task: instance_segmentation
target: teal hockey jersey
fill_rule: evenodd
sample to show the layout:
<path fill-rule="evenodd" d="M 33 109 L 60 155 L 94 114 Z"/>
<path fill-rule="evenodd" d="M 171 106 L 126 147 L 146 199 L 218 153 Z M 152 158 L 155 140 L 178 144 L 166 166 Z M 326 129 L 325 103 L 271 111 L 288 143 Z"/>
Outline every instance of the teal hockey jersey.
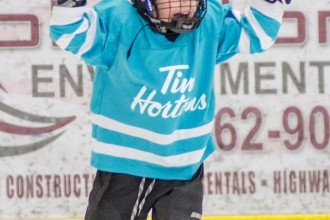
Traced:
<path fill-rule="evenodd" d="M 96 70 L 91 101 L 92 135 L 93 142 L 91 162 L 94 167 L 100 170 L 152 178 L 184 180 L 190 179 L 202 163 L 215 149 L 212 134 L 215 106 L 215 96 L 213 88 L 213 78 L 215 65 L 228 59 L 238 53 L 259 53 L 270 47 L 275 41 L 281 22 L 283 12 L 281 3 L 271 4 L 263 0 L 252 0 L 251 5 L 242 12 L 235 10 L 228 5 L 222 5 L 216 0 L 208 0 L 207 12 L 200 26 L 191 32 L 180 34 L 174 42 L 170 41 L 163 35 L 155 32 L 139 14 L 131 3 L 125 0 L 102 0 L 93 7 L 80 7 L 76 8 L 54 7 L 50 24 L 50 36 L 60 47 L 77 55 L 89 65 L 95 66 Z"/>

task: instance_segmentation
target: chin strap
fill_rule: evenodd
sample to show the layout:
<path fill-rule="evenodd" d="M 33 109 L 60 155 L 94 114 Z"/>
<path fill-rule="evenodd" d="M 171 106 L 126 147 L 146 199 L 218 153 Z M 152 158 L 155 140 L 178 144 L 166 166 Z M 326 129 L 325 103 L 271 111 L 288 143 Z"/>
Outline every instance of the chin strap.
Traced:
<path fill-rule="evenodd" d="M 86 0 L 57 0 L 57 5 L 63 7 L 81 7 L 86 5 Z"/>
<path fill-rule="evenodd" d="M 278 1 L 282 3 L 283 5 L 283 0 L 264 0 L 270 3 L 276 3 Z M 285 2 L 286 4 L 290 4 L 291 2 L 291 0 L 285 0 Z"/>

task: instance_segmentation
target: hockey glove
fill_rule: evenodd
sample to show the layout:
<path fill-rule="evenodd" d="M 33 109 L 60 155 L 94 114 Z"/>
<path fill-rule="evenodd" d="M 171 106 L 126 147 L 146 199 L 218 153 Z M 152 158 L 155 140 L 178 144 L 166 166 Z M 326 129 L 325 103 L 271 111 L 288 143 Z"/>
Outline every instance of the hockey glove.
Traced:
<path fill-rule="evenodd" d="M 57 5 L 63 7 L 78 7 L 85 6 L 86 4 L 86 0 L 57 0 Z"/>
<path fill-rule="evenodd" d="M 274 3 L 278 1 L 282 3 L 283 5 L 283 0 L 264 0 L 270 3 Z M 287 4 L 290 4 L 291 2 L 291 0 L 285 0 L 286 5 Z"/>

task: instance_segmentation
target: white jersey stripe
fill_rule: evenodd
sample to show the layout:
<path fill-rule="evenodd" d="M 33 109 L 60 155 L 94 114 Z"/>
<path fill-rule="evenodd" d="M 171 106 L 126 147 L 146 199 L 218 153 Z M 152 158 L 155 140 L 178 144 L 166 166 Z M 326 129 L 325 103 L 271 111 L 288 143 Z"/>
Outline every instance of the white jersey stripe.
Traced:
<path fill-rule="evenodd" d="M 239 42 L 239 52 L 242 53 L 249 53 L 250 51 L 250 40 L 249 36 L 245 30 L 243 29 L 242 28 Z M 237 20 L 240 21 L 242 17 L 241 11 L 235 10 L 233 8 L 233 13 Z"/>
<path fill-rule="evenodd" d="M 243 29 L 242 29 L 239 41 L 239 52 L 242 53 L 250 53 L 250 40 L 249 36 L 245 30 Z"/>
<path fill-rule="evenodd" d="M 56 42 L 56 44 L 60 46 L 62 48 L 67 48 L 70 43 L 76 35 L 84 32 L 88 29 L 89 23 L 87 19 L 84 19 L 81 25 L 75 32 L 68 34 L 63 34 Z"/>
<path fill-rule="evenodd" d="M 169 156 L 160 156 L 152 153 L 131 148 L 110 144 L 99 142 L 95 139 L 93 139 L 93 152 L 103 154 L 116 157 L 129 159 L 142 161 L 145 162 L 166 167 L 175 167 L 188 166 L 200 162 L 205 150 L 205 147 L 202 149 L 181 154 Z"/>
<path fill-rule="evenodd" d="M 93 124 L 97 125 L 103 128 L 122 133 L 128 135 L 147 140 L 151 142 L 156 143 L 162 145 L 168 145 L 173 143 L 177 141 L 198 137 L 211 133 L 213 125 L 213 121 L 205 125 L 199 127 L 188 129 L 183 129 L 177 130 L 170 134 L 163 134 L 152 131 L 146 129 L 133 126 L 124 123 L 105 117 L 101 115 L 92 114 L 92 120 Z"/>
<path fill-rule="evenodd" d="M 250 8 L 248 8 L 244 11 L 247 18 L 255 31 L 256 34 L 260 41 L 261 47 L 263 50 L 267 49 L 271 46 L 272 46 L 274 42 L 272 38 L 266 34 L 265 30 L 261 27 L 259 23 L 254 16 L 254 15 Z"/>
<path fill-rule="evenodd" d="M 87 15 L 88 15 L 90 24 L 90 28 L 87 31 L 86 36 L 86 40 L 82 46 L 79 50 L 77 54 L 80 56 L 88 51 L 91 47 L 95 39 L 96 34 L 97 24 L 98 17 L 96 13 L 93 9 L 88 9 L 90 10 L 86 11 Z"/>

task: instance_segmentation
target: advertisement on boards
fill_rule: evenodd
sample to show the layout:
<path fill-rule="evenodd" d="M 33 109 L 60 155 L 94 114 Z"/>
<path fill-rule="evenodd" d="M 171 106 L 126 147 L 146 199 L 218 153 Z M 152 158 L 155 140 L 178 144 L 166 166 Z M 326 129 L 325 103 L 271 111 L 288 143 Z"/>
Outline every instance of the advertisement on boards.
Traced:
<path fill-rule="evenodd" d="M 214 85 L 217 98 L 217 107 L 213 134 L 218 150 L 205 162 L 204 195 L 204 215 L 322 214 L 330 212 L 329 158 L 330 114 L 330 2 L 322 0 L 314 1 L 295 1 L 287 7 L 279 38 L 274 46 L 265 53 L 253 55 L 238 55 L 229 61 L 216 66 Z M 59 49 L 49 38 L 49 24 L 52 2 L 44 0 L 2 0 L 0 4 L 0 33 L 0 70 L 0 218 L 60 218 L 83 217 L 89 193 L 92 187 L 95 171 L 90 165 L 91 141 L 91 122 L 89 109 L 94 69 L 76 57 Z M 234 1 L 230 2 L 223 0 L 225 4 L 229 3 L 238 8 L 242 7 L 247 1 Z M 90 6 L 98 1 L 89 1 Z"/>

